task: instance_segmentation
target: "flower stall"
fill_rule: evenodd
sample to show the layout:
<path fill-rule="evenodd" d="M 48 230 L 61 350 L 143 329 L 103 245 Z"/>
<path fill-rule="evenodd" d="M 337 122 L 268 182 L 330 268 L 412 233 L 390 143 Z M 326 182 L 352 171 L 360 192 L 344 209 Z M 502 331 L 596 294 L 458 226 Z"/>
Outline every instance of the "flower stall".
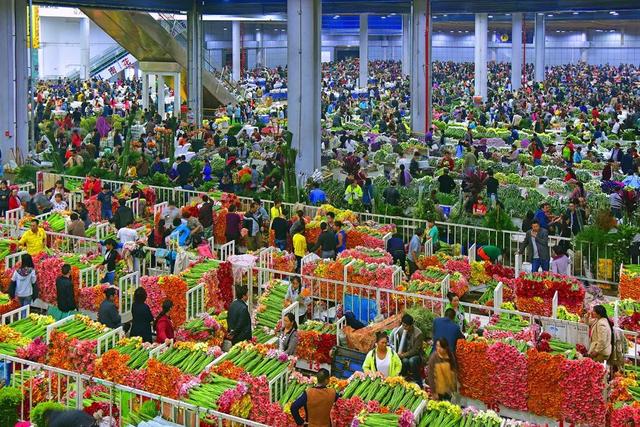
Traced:
<path fill-rule="evenodd" d="M 312 370 L 316 370 L 321 365 L 330 365 L 332 360 L 331 351 L 337 344 L 336 336 L 337 332 L 336 325 L 312 320 L 309 320 L 298 326 L 298 344 L 296 350 L 296 354 L 299 363 L 303 360 L 307 362 Z"/>
<path fill-rule="evenodd" d="M 154 317 L 160 313 L 163 301 L 169 299 L 173 302 L 172 315 L 172 319 L 174 326 L 178 327 L 185 323 L 187 314 L 187 297 L 188 285 L 180 276 L 170 275 L 168 276 L 143 276 L 140 280 L 140 286 L 144 288 L 147 293 L 147 298 L 146 302 L 149 306 Z"/>
<path fill-rule="evenodd" d="M 558 296 L 558 304 L 566 307 L 570 312 L 580 314 L 582 313 L 585 294 L 585 289 L 581 282 L 574 278 L 549 272 L 541 273 L 522 273 L 516 280 L 515 285 L 516 305 L 518 310 L 538 315 L 550 317 L 552 313 L 552 301 L 557 291 Z"/>
<path fill-rule="evenodd" d="M 276 335 L 274 331 L 281 327 L 282 312 L 286 307 L 285 297 L 289 286 L 288 282 L 276 279 L 267 284 L 265 292 L 259 298 L 253 321 L 254 326 L 253 335 L 259 343 L 265 343 L 271 340 Z"/>
<path fill-rule="evenodd" d="M 632 299 L 640 302 L 640 265 L 636 264 L 627 264 L 625 265 L 621 265 L 619 278 L 619 295 L 621 299 Z"/>
<path fill-rule="evenodd" d="M 543 341 L 549 341 L 538 348 L 531 348 L 533 344 L 511 338 L 504 340 L 475 339 L 458 341 L 456 354 L 459 368 L 460 393 L 467 398 L 483 402 L 489 407 L 502 406 L 518 411 L 527 411 L 536 415 L 566 422 L 590 426 L 605 426 L 606 403 L 604 396 L 606 370 L 603 365 L 588 358 L 583 358 L 568 345 L 543 337 Z"/>
<path fill-rule="evenodd" d="M 164 348 L 160 349 L 154 356 L 157 361 L 168 366 L 173 366 L 179 369 L 182 373 L 190 375 L 196 375 L 206 370 L 213 365 L 213 362 L 223 353 L 219 346 L 210 346 L 202 342 L 177 341 Z"/>
<path fill-rule="evenodd" d="M 202 313 L 193 319 L 189 320 L 177 329 L 175 336 L 177 341 L 189 341 L 204 342 L 211 346 L 222 346 L 223 341 L 227 330 L 227 312 L 224 311 L 217 315 L 208 312 Z"/>

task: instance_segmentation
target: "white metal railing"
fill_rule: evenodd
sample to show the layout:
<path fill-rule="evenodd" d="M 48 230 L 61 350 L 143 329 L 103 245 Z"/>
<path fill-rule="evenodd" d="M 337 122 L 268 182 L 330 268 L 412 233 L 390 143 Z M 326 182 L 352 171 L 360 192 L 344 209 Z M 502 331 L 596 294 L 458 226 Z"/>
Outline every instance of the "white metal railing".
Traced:
<path fill-rule="evenodd" d="M 84 392 L 87 388 L 98 385 L 103 386 L 103 398 L 108 404 L 109 411 L 118 408 L 121 413 L 128 413 L 136 411 L 145 401 L 152 401 L 158 409 L 160 417 L 167 422 L 188 427 L 199 427 L 202 419 L 206 418 L 213 425 L 230 425 L 252 427 L 267 427 L 269 426 L 202 407 L 185 402 L 97 378 L 26 360 L 6 355 L 0 355 L 0 360 L 11 366 L 21 367 L 12 370 L 11 375 L 22 393 L 22 401 L 19 407 L 19 418 L 23 420 L 28 419 L 28 415 L 38 402 L 34 400 L 34 389 L 29 381 L 34 375 L 44 379 L 47 399 L 58 402 L 69 408 L 82 410 L 84 406 Z M 127 427 L 121 416 L 116 427 Z M 116 419 L 112 412 L 106 412 L 102 416 L 111 416 Z"/>
<path fill-rule="evenodd" d="M 73 211 L 74 211 L 78 208 L 79 204 L 83 202 L 84 198 L 84 195 L 83 191 L 79 190 L 78 191 L 74 191 L 70 193 L 69 202 L 69 209 Z"/>
<path fill-rule="evenodd" d="M 134 290 L 140 286 L 140 272 L 132 272 L 120 278 L 118 282 L 119 298 L 118 310 L 123 322 L 130 320 L 133 301 Z"/>
<path fill-rule="evenodd" d="M 135 219 L 139 218 L 140 214 L 140 199 L 138 198 L 133 198 L 126 201 L 125 204 L 127 207 L 131 208 L 132 211 Z"/>
<path fill-rule="evenodd" d="M 18 228 L 19 222 L 24 216 L 24 209 L 21 207 L 5 211 L 5 223 L 10 226 Z"/>
<path fill-rule="evenodd" d="M 438 221 L 436 224 L 442 232 L 441 237 L 450 244 L 460 244 L 464 247 L 468 247 L 473 244 L 489 244 L 498 246 L 503 250 L 502 263 L 506 266 L 515 267 L 515 257 L 525 234 L 518 231 L 499 231 L 484 227 Z M 590 242 L 576 242 L 574 249 L 580 256 L 574 264 L 574 273 L 578 279 L 614 284 L 618 284 L 617 270 L 613 269 L 610 275 L 600 271 L 601 267 L 597 261 L 601 259 L 612 259 L 615 252 L 614 244 L 604 247 L 595 246 Z M 408 241 L 418 227 L 425 229 L 428 223 L 424 220 L 405 217 L 382 215 L 364 212 L 357 212 L 360 221 L 372 221 L 382 224 L 394 224 L 404 240 Z M 202 192 L 174 188 L 151 186 L 156 192 L 158 204 L 173 199 L 179 207 L 181 202 L 185 203 L 192 197 L 198 197 Z M 282 208 L 292 214 L 297 207 L 301 207 L 307 215 L 315 216 L 320 208 L 313 206 L 282 202 Z M 55 179 L 69 179 L 81 181 L 79 177 L 44 172 Z M 117 181 L 102 180 L 106 183 L 117 189 L 124 185 L 131 184 Z M 563 241 L 572 241 L 568 238 L 550 236 L 550 245 Z M 251 197 L 238 196 L 242 204 L 247 204 L 253 201 Z M 273 206 L 273 201 L 263 200 L 264 207 L 268 210 Z M 434 252 L 424 245 L 425 254 L 429 255 Z"/>
<path fill-rule="evenodd" d="M 189 289 L 186 294 L 186 321 L 188 321 L 195 318 L 201 314 L 205 311 L 204 306 L 205 295 L 204 288 L 203 284 L 199 284 Z"/>
<path fill-rule="evenodd" d="M 235 251 L 235 241 L 231 241 L 226 243 L 220 246 L 220 255 L 219 257 L 221 261 L 226 261 L 230 256 L 234 255 Z"/>
<path fill-rule="evenodd" d="M 168 201 L 158 203 L 154 204 L 153 209 L 154 220 L 157 216 L 162 216 L 164 211 L 168 208 Z"/>
<path fill-rule="evenodd" d="M 114 348 L 119 340 L 124 337 L 124 331 L 122 327 L 118 327 L 109 331 L 98 339 L 98 344 L 96 348 L 97 356 L 99 357 L 110 349 Z"/>
<path fill-rule="evenodd" d="M 13 268 L 22 261 L 21 260 L 21 259 L 23 255 L 28 253 L 25 251 L 20 251 L 6 256 L 4 260 L 5 266 L 5 270 L 9 270 Z"/>
<path fill-rule="evenodd" d="M 145 257 L 141 260 L 141 264 L 140 268 L 141 272 L 141 276 L 159 276 L 167 274 L 170 274 L 170 265 L 166 258 L 157 256 L 159 251 L 166 251 L 165 249 L 155 248 L 146 246 L 142 248 L 145 252 Z"/>
<path fill-rule="evenodd" d="M 30 313 L 30 305 L 26 305 L 15 309 L 3 314 L 1 318 L 1 324 L 5 325 L 10 324 L 16 321 L 28 316 Z"/>
<path fill-rule="evenodd" d="M 89 287 L 97 285 L 99 282 L 99 273 L 95 265 L 93 265 L 79 271 L 79 288 Z"/>

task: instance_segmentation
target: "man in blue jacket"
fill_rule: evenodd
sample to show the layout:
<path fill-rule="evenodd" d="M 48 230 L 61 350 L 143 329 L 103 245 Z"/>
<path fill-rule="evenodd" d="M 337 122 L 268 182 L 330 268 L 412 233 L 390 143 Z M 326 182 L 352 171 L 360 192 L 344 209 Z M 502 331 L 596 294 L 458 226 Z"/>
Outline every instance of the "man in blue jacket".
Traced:
<path fill-rule="evenodd" d="M 435 344 L 440 338 L 444 338 L 447 342 L 451 350 L 452 354 L 456 355 L 456 346 L 457 340 L 465 338 L 461 331 L 459 326 L 455 322 L 455 312 L 451 307 L 445 310 L 445 317 L 435 318 L 433 324 L 433 343 L 434 343 L 432 352 L 435 351 Z"/>

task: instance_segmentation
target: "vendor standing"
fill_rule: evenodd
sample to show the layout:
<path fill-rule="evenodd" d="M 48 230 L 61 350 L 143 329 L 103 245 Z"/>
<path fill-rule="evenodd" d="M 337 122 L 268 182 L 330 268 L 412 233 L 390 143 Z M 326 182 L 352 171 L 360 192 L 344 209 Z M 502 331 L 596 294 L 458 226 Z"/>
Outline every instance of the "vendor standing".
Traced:
<path fill-rule="evenodd" d="M 388 335 L 383 331 L 378 331 L 376 334 L 376 342 L 375 346 L 366 356 L 363 365 L 363 372 L 379 372 L 385 377 L 394 377 L 400 375 L 402 368 L 402 361 L 396 352 L 388 346 Z"/>
<path fill-rule="evenodd" d="M 337 400 L 339 395 L 334 388 L 327 387 L 330 375 L 328 370 L 321 368 L 316 375 L 317 383 L 315 386 L 307 390 L 291 404 L 291 413 L 295 421 L 298 426 L 319 427 L 326 427 L 331 426 L 330 414 L 334 404 Z M 300 415 L 300 408 L 305 408 L 306 422 Z"/>
<path fill-rule="evenodd" d="M 36 255 L 44 251 L 46 246 L 46 234 L 44 229 L 39 226 L 39 220 L 35 219 L 31 219 L 30 229 L 25 232 L 22 236 L 18 242 L 20 246 L 24 246 L 27 253 L 32 256 Z"/>

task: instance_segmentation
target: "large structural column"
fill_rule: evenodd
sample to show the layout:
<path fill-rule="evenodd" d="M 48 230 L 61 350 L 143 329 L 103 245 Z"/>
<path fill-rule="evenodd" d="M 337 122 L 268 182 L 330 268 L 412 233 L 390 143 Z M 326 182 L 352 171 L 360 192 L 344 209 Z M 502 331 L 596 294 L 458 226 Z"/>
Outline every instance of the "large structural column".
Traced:
<path fill-rule="evenodd" d="M 187 67 L 187 99 L 187 105 L 191 112 L 190 116 L 194 117 L 194 121 L 198 126 L 202 123 L 203 113 L 203 94 L 202 71 L 203 45 L 202 13 L 196 0 L 192 8 L 187 12 L 187 58 L 188 62 Z M 176 85 L 175 91 L 179 93 L 181 89 L 180 85 Z M 176 114 L 180 114 L 180 109 L 178 109 Z"/>
<path fill-rule="evenodd" d="M 21 163 L 22 159 L 28 152 L 28 124 L 27 105 L 28 95 L 27 91 L 28 83 L 27 52 L 26 9 L 26 0 L 5 0 L 0 3 L 0 65 L 0 106 L 0 149 L 2 153 L 2 163 L 4 164 L 11 160 Z"/>
<path fill-rule="evenodd" d="M 90 78 L 90 20 L 88 17 L 80 18 L 80 78 L 85 80 Z"/>
<path fill-rule="evenodd" d="M 180 112 L 181 106 L 181 76 L 179 72 L 173 74 L 174 88 L 174 95 L 173 116 L 179 119 L 181 111 Z"/>
<path fill-rule="evenodd" d="M 264 47 L 263 38 L 263 33 L 261 29 L 257 29 L 256 32 L 256 42 L 257 46 L 256 55 L 256 65 L 259 66 L 265 66 L 265 64 L 263 58 Z"/>
<path fill-rule="evenodd" d="M 512 90 L 516 91 L 520 89 L 522 80 L 523 44 L 522 35 L 523 15 L 522 13 L 512 13 L 512 43 L 511 64 L 512 68 L 511 73 Z"/>
<path fill-rule="evenodd" d="M 232 24 L 232 77 L 234 81 L 239 81 L 241 77 L 241 72 L 240 68 L 241 60 L 241 52 L 240 45 L 241 47 L 240 25 L 240 21 L 233 21 Z"/>
<path fill-rule="evenodd" d="M 425 133 L 431 121 L 431 90 L 432 86 L 431 73 L 431 29 L 430 0 L 417 0 L 412 3 L 411 33 L 412 37 L 411 76 L 411 123 L 412 131 L 418 133 Z"/>
<path fill-rule="evenodd" d="M 359 58 L 359 86 L 362 88 L 367 88 L 368 84 L 368 75 L 369 77 L 368 68 L 368 14 L 360 14 L 360 35 Z"/>
<path fill-rule="evenodd" d="M 479 13 L 475 15 L 475 61 L 474 84 L 474 95 L 481 97 L 482 101 L 487 101 L 487 62 L 488 40 L 488 18 L 486 13 Z"/>
<path fill-rule="evenodd" d="M 402 17 L 402 73 L 409 76 L 411 68 L 411 25 L 410 20 L 411 16 L 408 14 L 403 14 Z"/>
<path fill-rule="evenodd" d="M 156 74 L 156 95 L 157 111 L 161 118 L 164 119 L 165 113 L 165 87 L 164 76 L 160 74 Z"/>
<path fill-rule="evenodd" d="M 287 0 L 287 49 L 288 71 L 288 130 L 293 133 L 292 148 L 297 149 L 296 169 L 301 181 L 311 176 L 315 169 L 320 168 L 321 128 L 321 83 L 321 0 Z"/>
<path fill-rule="evenodd" d="M 544 14 L 539 13 L 535 17 L 535 52 L 534 75 L 535 82 L 540 82 L 544 81 L 545 75 L 545 25 Z"/>
<path fill-rule="evenodd" d="M 142 104 L 143 110 L 148 109 L 149 107 L 149 76 L 146 72 L 142 71 L 139 73 L 141 74 L 142 84 Z"/>

